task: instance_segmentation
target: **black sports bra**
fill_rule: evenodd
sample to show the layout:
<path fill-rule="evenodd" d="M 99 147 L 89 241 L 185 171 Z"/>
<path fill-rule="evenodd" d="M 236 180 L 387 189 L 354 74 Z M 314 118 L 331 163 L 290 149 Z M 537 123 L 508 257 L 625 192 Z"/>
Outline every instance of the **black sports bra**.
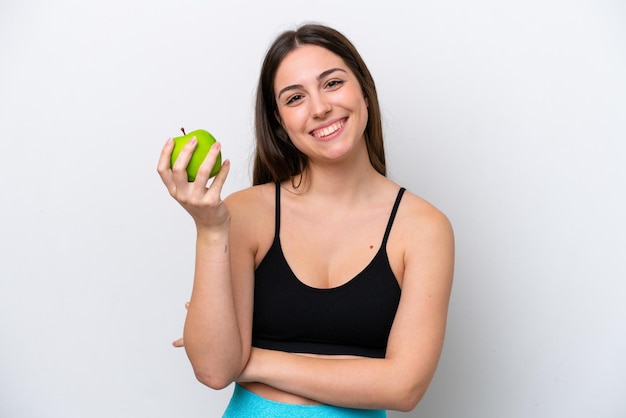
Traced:
<path fill-rule="evenodd" d="M 276 204 L 275 237 L 270 249 L 255 271 L 255 277 L 252 346 L 288 352 L 338 355 L 342 354 L 381 358 L 385 356 L 388 338 L 400 299 L 401 289 L 391 269 L 386 250 L 387 240 L 405 188 L 400 188 L 393 207 L 380 248 L 369 264 L 358 274 L 348 282 L 338 287 L 326 289 L 313 288 L 300 281 L 295 275 L 285 259 L 280 242 L 280 185 L 276 185 Z"/>

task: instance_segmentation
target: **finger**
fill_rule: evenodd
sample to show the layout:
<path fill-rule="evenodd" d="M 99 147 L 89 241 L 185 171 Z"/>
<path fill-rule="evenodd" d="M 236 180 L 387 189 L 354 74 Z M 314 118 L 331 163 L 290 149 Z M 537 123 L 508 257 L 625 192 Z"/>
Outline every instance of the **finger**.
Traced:
<path fill-rule="evenodd" d="M 188 182 L 187 167 L 194 151 L 197 145 L 197 140 L 195 136 L 194 136 L 184 145 L 177 157 L 172 167 L 173 176 L 176 183 L 179 184 L 186 183 Z"/>
<path fill-rule="evenodd" d="M 213 183 L 211 184 L 210 188 L 217 188 L 221 196 L 221 191 L 224 185 L 231 166 L 230 160 L 225 160 L 222 165 L 222 166 L 214 179 Z"/>
<path fill-rule="evenodd" d="M 211 172 L 217 161 L 218 156 L 221 150 L 221 142 L 215 142 L 211 147 L 208 152 L 203 161 L 199 167 L 195 183 L 200 187 L 205 188 L 209 180 Z"/>
<path fill-rule="evenodd" d="M 169 138 L 164 145 L 161 151 L 159 159 L 157 166 L 157 170 L 162 180 L 167 186 L 171 181 L 171 170 L 170 166 L 171 156 L 174 145 L 174 141 L 170 138 Z"/>
<path fill-rule="evenodd" d="M 180 347 L 184 347 L 184 341 L 182 337 L 172 342 L 172 344 L 173 346 L 178 348 Z M 188 310 L 190 303 L 188 300 L 185 304 L 185 308 Z"/>

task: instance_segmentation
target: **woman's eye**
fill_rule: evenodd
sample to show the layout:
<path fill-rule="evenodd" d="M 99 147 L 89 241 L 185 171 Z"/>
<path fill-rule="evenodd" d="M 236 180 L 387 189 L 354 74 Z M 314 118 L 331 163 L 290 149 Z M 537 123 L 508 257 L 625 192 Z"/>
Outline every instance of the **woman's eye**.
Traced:
<path fill-rule="evenodd" d="M 293 104 L 302 99 L 302 96 L 298 94 L 292 96 L 290 96 L 286 102 L 286 104 Z"/>
<path fill-rule="evenodd" d="M 343 84 L 343 80 L 339 80 L 333 79 L 335 80 L 330 80 L 326 85 L 327 88 L 336 88 Z"/>

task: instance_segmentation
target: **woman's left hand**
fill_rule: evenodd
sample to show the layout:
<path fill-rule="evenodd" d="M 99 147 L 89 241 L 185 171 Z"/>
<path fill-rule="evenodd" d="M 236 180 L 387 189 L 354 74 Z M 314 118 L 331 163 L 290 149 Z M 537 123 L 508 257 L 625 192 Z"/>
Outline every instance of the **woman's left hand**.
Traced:
<path fill-rule="evenodd" d="M 183 337 L 181 337 L 176 340 L 172 342 L 172 344 L 174 347 L 179 348 L 184 347 L 184 342 Z M 186 302 L 185 305 L 185 307 L 188 311 L 189 306 L 189 302 Z"/>

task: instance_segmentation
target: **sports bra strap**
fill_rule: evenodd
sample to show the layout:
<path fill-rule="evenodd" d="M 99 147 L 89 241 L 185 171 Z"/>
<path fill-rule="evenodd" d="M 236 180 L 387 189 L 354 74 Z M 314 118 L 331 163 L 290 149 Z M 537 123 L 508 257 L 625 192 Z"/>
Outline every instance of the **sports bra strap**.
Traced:
<path fill-rule="evenodd" d="M 403 187 L 401 187 L 396 198 L 386 229 L 383 239 L 382 245 L 383 249 L 385 247 L 392 227 L 398 208 L 403 195 L 406 189 Z"/>
<path fill-rule="evenodd" d="M 276 194 L 275 215 L 275 240 L 279 240 L 280 224 L 280 182 L 276 182 L 276 191 L 275 196 Z"/>
<path fill-rule="evenodd" d="M 406 189 L 403 187 L 401 187 L 396 198 L 386 229 L 383 239 L 382 246 L 384 247 L 386 244 L 402 197 Z M 278 181 L 276 184 L 276 190 L 275 217 L 275 239 L 279 239 L 280 227 L 280 205 L 280 184 Z"/>

